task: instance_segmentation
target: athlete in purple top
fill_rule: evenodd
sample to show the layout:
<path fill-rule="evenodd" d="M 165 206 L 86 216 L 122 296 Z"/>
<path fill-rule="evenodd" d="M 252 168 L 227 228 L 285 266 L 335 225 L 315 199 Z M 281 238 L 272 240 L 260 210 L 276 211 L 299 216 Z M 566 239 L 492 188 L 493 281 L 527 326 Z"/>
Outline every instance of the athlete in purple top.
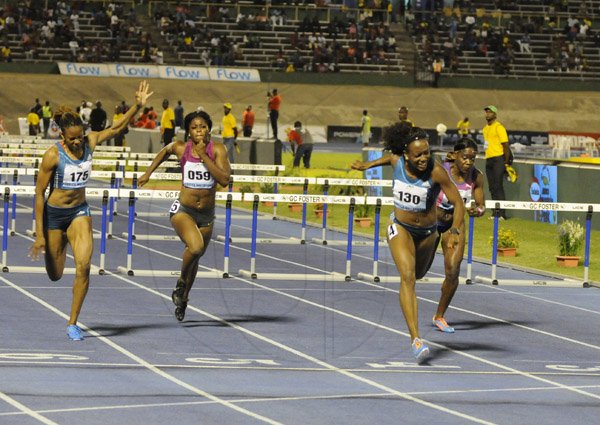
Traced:
<path fill-rule="evenodd" d="M 447 160 L 442 165 L 457 188 L 460 195 L 463 200 L 467 213 L 471 216 L 479 217 L 485 213 L 484 182 L 483 174 L 473 165 L 477 154 L 477 143 L 471 139 L 466 137 L 456 141 L 453 152 L 449 154 Z M 465 244 L 465 232 L 463 227 L 459 228 L 459 243 L 457 249 L 447 249 L 447 241 L 451 234 L 448 230 L 452 227 L 454 215 L 454 207 L 448 201 L 442 190 L 438 196 L 437 204 L 438 228 L 439 236 L 436 245 L 441 238 L 444 257 L 445 277 L 441 290 L 441 295 L 437 310 L 433 320 L 434 325 L 443 332 L 452 333 L 455 329 L 449 325 L 443 317 L 458 287 L 460 268 L 463 257 Z"/>
<path fill-rule="evenodd" d="M 203 111 L 197 111 L 186 115 L 184 122 L 186 131 L 189 136 L 189 141 L 174 141 L 163 148 L 156 156 L 150 166 L 138 181 L 140 187 L 145 185 L 156 168 L 172 154 L 176 155 L 181 165 L 182 173 L 182 185 L 179 196 L 170 208 L 171 222 L 176 232 L 185 245 L 182 260 L 181 273 L 171 297 L 176 307 L 175 314 L 178 321 L 184 320 L 189 294 L 197 273 L 199 260 L 206 250 L 212 236 L 214 218 L 216 185 L 226 186 L 229 182 L 231 171 L 225 146 L 210 140 L 212 121 L 209 115 Z"/>

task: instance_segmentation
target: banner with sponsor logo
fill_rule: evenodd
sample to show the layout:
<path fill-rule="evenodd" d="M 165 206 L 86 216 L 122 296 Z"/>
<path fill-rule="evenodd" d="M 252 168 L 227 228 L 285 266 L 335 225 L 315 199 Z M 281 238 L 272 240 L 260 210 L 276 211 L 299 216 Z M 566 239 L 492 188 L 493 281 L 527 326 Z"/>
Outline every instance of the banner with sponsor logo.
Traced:
<path fill-rule="evenodd" d="M 327 141 L 330 142 L 358 143 L 362 143 L 361 136 L 361 128 L 358 126 L 327 126 Z M 371 143 L 377 143 L 381 140 L 382 134 L 382 127 L 371 127 Z"/>
<path fill-rule="evenodd" d="M 121 63 L 111 64 L 80 63 L 68 62 L 58 62 L 59 70 L 62 75 L 105 77 L 159 78 L 166 79 L 193 80 L 210 80 L 244 82 L 260 82 L 260 75 L 257 69 L 231 68 L 199 67 L 192 67 L 165 65 L 159 65 L 125 64 Z"/>
<path fill-rule="evenodd" d="M 211 80 L 227 81 L 238 82 L 260 82 L 260 75 L 257 69 L 221 68 L 209 67 L 208 71 Z"/>
<path fill-rule="evenodd" d="M 534 174 L 530 188 L 530 197 L 533 202 L 549 203 L 558 202 L 558 171 L 557 166 L 536 164 L 534 166 Z M 534 213 L 534 220 L 552 224 L 557 224 L 557 211 L 537 210 Z"/>
<path fill-rule="evenodd" d="M 551 147 L 562 149 L 579 151 L 590 156 L 597 153 L 600 148 L 600 133 L 572 132 L 567 132 L 551 131 L 549 134 L 549 143 Z"/>

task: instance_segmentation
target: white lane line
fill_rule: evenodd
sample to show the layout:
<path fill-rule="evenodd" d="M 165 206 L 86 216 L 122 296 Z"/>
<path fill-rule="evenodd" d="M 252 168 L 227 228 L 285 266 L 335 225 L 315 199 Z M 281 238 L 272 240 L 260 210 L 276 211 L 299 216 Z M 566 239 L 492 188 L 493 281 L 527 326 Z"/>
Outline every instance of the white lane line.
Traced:
<path fill-rule="evenodd" d="M 31 409 L 4 393 L 0 391 L 0 399 L 4 401 L 17 409 L 22 413 L 19 414 L 24 414 L 29 416 L 44 424 L 51 425 L 60 425 L 55 422 L 43 416 L 39 413 Z M 7 414 L 12 414 L 11 412 Z"/>
<path fill-rule="evenodd" d="M 493 286 L 495 290 L 523 297 L 532 299 L 546 303 L 557 305 L 563 307 L 569 308 L 593 314 L 600 315 L 600 310 L 593 310 L 556 301 L 545 299 L 538 296 L 527 294 L 517 292 L 496 286 Z M 589 291 L 585 289 L 581 289 L 585 292 L 585 296 L 589 296 Z"/>
<path fill-rule="evenodd" d="M 55 409 L 39 410 L 38 413 L 69 413 L 91 411 L 122 410 L 129 409 L 141 409 L 169 407 L 192 406 L 214 404 L 216 402 L 207 400 L 206 401 L 178 402 L 137 404 L 121 405 L 113 405 L 59 409 Z M 352 399 L 357 398 L 385 398 L 391 396 L 387 393 L 353 393 L 351 394 L 340 394 L 316 396 L 298 396 L 236 399 L 230 400 L 233 403 L 243 404 L 248 403 L 263 403 L 293 401 L 336 400 Z M 560 390 L 559 388 L 549 387 L 519 387 L 517 388 L 481 389 L 450 390 L 410 392 L 409 394 L 416 396 L 462 395 L 463 394 L 524 392 L 534 391 L 543 392 Z M 7 416 L 19 416 L 25 414 L 21 412 L 7 412 L 0 413 L 0 417 Z M 592 389 L 600 388 L 598 385 L 588 385 L 577 387 Z"/>
<path fill-rule="evenodd" d="M 206 311 L 188 304 L 187 310 L 192 310 L 210 319 L 237 330 L 254 338 L 311 362 L 331 371 L 336 372 L 349 378 L 369 385 L 401 398 L 463 419 L 482 424 L 493 424 L 488 421 L 420 399 L 377 382 L 337 367 L 308 354 L 289 346 L 257 333 L 243 327 Z M 125 282 L 170 301 L 170 297 L 151 288 L 146 287 L 123 276 L 108 271 L 106 275 L 110 275 Z"/>
<path fill-rule="evenodd" d="M 257 414 L 211 394 L 187 383 L 165 372 L 126 349 L 115 343 L 110 339 L 89 328 L 80 322 L 79 322 L 85 331 L 94 336 L 115 350 L 152 372 L 190 391 L 191 392 L 214 401 L 225 407 L 229 408 L 260 421 L 275 425 L 280 425 L 280 423 L 267 417 Z M 0 275 L 0 280 L 32 300 L 66 320 L 70 317 L 57 308 L 5 278 Z"/>

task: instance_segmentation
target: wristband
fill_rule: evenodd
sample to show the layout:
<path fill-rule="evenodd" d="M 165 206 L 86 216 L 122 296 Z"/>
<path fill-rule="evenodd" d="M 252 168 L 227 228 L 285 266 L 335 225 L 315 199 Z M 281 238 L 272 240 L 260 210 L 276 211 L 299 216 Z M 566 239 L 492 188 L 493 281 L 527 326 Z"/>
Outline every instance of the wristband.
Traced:
<path fill-rule="evenodd" d="M 460 235 L 460 233 L 459 229 L 458 229 L 454 227 L 453 227 L 449 229 L 448 232 L 455 235 Z"/>

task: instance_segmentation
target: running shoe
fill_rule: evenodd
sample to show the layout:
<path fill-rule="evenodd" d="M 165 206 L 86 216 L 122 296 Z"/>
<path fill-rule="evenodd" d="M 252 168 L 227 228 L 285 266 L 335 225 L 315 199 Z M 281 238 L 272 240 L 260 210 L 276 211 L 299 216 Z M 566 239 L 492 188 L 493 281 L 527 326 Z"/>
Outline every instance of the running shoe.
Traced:
<path fill-rule="evenodd" d="M 82 330 L 76 325 L 69 325 L 67 328 L 67 334 L 69 338 L 70 339 L 74 341 L 79 341 L 84 339 L 82 334 Z"/>
<path fill-rule="evenodd" d="M 182 321 L 185 316 L 185 311 L 187 307 L 187 301 L 189 300 L 183 298 L 185 289 L 185 284 L 182 280 L 178 280 L 176 286 L 177 287 L 173 290 L 172 297 L 172 301 L 176 307 L 175 312 L 175 316 L 178 321 Z"/>
<path fill-rule="evenodd" d="M 452 327 L 448 325 L 448 324 L 443 317 L 435 319 L 435 316 L 432 320 L 433 325 L 439 329 L 440 331 L 448 333 L 454 333 L 455 329 Z"/>
<path fill-rule="evenodd" d="M 429 356 L 430 351 L 428 346 L 424 344 L 420 338 L 415 338 L 412 343 L 412 350 L 415 357 L 418 363 L 420 363 L 427 359 Z"/>

